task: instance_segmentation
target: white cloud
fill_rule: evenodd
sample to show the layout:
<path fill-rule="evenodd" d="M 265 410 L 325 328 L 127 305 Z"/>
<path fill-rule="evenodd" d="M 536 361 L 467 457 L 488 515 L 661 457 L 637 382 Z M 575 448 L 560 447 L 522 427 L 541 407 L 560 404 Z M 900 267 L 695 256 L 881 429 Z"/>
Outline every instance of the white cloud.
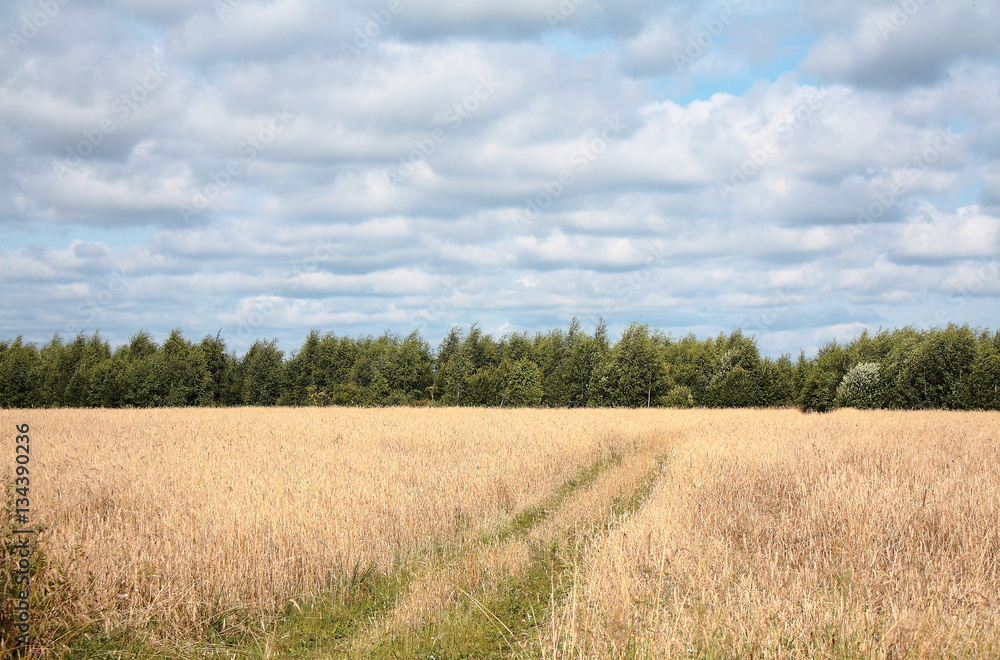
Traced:
<path fill-rule="evenodd" d="M 758 334 L 769 351 L 806 349 L 824 337 L 878 324 L 903 325 L 942 306 L 924 293 L 944 291 L 998 251 L 1000 88 L 996 10 L 930 1 L 883 39 L 879 26 L 895 3 L 809 2 L 790 12 L 781 2 L 570 2 L 567 20 L 551 26 L 545 12 L 560 11 L 560 2 L 407 2 L 360 53 L 348 56 L 340 47 L 389 3 L 243 2 L 219 19 L 211 3 L 114 1 L 97 8 L 69 3 L 61 17 L 0 65 L 0 338 L 21 333 L 41 342 L 73 320 L 119 341 L 142 327 L 161 334 L 180 324 L 192 337 L 222 329 L 239 349 L 256 337 L 277 337 L 291 350 L 311 326 L 343 333 L 409 332 L 422 310 L 425 336 L 434 342 L 452 322 L 530 331 L 606 314 L 613 334 L 634 318 L 677 333 L 723 331 L 771 309 Z M 740 11 L 683 72 L 672 56 L 728 9 Z M 116 128 L 60 178 L 52 166 L 107 117 Z M 120 120 L 112 104 L 139 84 L 152 62 L 170 73 Z M 972 323 L 992 323 L 997 294 L 985 283 L 961 311 Z M 117 272 L 129 285 L 96 311 L 86 302 L 113 284 Z M 19 29 L 19 8 L 0 10 L 0 34 Z M 201 194 L 211 198 L 188 223 L 179 210 Z M 393 183 L 386 174 L 413 156 L 413 173 Z M 279 132 L 267 133 L 276 109 L 295 115 Z M 517 224 L 534 202 L 533 221 Z"/>
<path fill-rule="evenodd" d="M 904 227 L 894 251 L 896 257 L 907 258 L 941 259 L 946 260 L 990 257 L 1000 254 L 1000 219 L 981 213 L 978 206 L 960 207 L 955 213 L 943 213 L 932 207 L 928 208 Z"/>
<path fill-rule="evenodd" d="M 992 3 L 953 3 L 930 0 L 911 0 L 891 4 L 866 7 L 853 32 L 847 34 L 829 33 L 812 49 L 803 64 L 805 70 L 835 80 L 848 81 L 859 85 L 895 89 L 917 84 L 926 85 L 943 79 L 952 64 L 962 58 L 995 57 L 1000 50 L 1000 16 Z"/>

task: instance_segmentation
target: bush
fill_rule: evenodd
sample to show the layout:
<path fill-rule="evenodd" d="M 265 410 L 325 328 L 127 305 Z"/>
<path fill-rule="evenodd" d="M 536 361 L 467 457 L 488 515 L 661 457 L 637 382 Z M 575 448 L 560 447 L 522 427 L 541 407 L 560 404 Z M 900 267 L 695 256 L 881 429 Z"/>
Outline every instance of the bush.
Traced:
<path fill-rule="evenodd" d="M 839 407 L 851 407 L 863 409 L 877 408 L 881 402 L 879 387 L 880 379 L 879 375 L 880 367 L 878 363 L 870 362 L 864 362 L 856 365 L 847 372 L 837 388 L 835 400 L 835 405 Z"/>
<path fill-rule="evenodd" d="M 352 382 L 345 384 L 339 384 L 335 386 L 332 393 L 329 397 L 328 401 L 330 405 L 354 406 L 362 404 L 362 393 Z M 327 405 L 326 400 L 321 405 Z"/>
<path fill-rule="evenodd" d="M 665 396 L 660 398 L 660 405 L 665 407 L 682 408 L 689 408 L 694 406 L 694 397 L 690 387 L 683 386 L 676 386 Z"/>

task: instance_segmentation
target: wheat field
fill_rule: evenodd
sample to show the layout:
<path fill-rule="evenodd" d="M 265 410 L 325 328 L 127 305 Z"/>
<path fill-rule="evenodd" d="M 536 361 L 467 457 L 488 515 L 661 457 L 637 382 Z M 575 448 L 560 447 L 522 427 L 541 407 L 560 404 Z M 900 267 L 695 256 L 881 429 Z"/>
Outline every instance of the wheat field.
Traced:
<path fill-rule="evenodd" d="M 791 410 L 705 410 L 287 409 L 224 409 L 0 411 L 0 428 L 32 425 L 32 517 L 47 526 L 40 540 L 46 561 L 34 578 L 36 657 L 63 657 L 85 637 L 119 640 L 140 636 L 157 657 L 554 657 L 994 658 L 1000 655 L 1000 413 L 844 411 L 810 416 Z M 324 628 L 316 603 L 360 567 L 371 566 L 399 588 L 370 591 L 378 601 L 336 639 L 292 649 L 296 616 Z"/>
<path fill-rule="evenodd" d="M 670 464 L 640 512 L 590 547 L 571 594 L 554 616 L 557 641 L 545 649 L 547 657 L 697 657 L 851 658 L 1000 657 L 1000 414 L 985 413 L 917 412 L 864 412 L 843 410 L 823 416 L 781 412 L 707 411 L 694 434 L 674 444 Z"/>

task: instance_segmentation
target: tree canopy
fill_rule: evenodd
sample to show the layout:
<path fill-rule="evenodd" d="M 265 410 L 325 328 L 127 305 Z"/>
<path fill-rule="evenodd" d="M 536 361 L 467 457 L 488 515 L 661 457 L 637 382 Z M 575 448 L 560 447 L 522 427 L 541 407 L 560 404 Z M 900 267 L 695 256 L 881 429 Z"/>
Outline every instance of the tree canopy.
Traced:
<path fill-rule="evenodd" d="M 193 344 L 176 328 L 160 346 L 147 331 L 139 331 L 114 351 L 98 333 L 65 341 L 58 335 L 41 348 L 20 338 L 0 342 L 0 408 L 327 405 L 377 406 L 400 405 L 611 407 L 746 407 L 797 406 L 806 411 L 826 411 L 838 407 L 910 409 L 1000 409 L 1000 333 L 956 325 L 922 331 L 909 327 L 864 334 L 844 344 L 830 342 L 809 359 L 802 353 L 794 363 L 788 355 L 775 359 L 760 355 L 755 339 L 739 330 L 703 340 L 691 335 L 677 339 L 642 324 L 631 323 L 613 343 L 602 321 L 590 335 L 574 319 L 568 328 L 533 334 L 512 333 L 496 339 L 474 324 L 467 329 L 452 327 L 435 351 L 416 331 L 405 337 L 392 334 L 354 338 L 311 330 L 299 349 L 286 356 L 275 341 L 258 340 L 240 357 L 216 334 Z"/>

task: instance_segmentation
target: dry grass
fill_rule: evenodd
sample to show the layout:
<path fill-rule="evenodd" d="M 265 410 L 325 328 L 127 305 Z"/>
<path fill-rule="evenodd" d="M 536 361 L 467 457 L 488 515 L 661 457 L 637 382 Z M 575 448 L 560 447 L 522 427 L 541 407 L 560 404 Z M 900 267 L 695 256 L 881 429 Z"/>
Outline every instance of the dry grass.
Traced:
<path fill-rule="evenodd" d="M 593 545 L 577 577 L 577 585 L 550 623 L 558 641 L 542 647 L 547 657 L 856 657 L 873 658 L 962 657 L 995 658 L 1000 656 L 1000 425 L 997 413 L 861 412 L 846 410 L 823 416 L 783 412 L 725 411 L 701 413 L 703 422 L 675 442 L 673 457 L 658 489 L 640 513 Z"/>
<path fill-rule="evenodd" d="M 560 563 L 573 562 L 575 549 L 606 525 L 614 525 L 613 512 L 616 503 L 633 494 L 643 478 L 656 468 L 655 452 L 662 450 L 664 439 L 661 432 L 649 432 L 628 442 L 622 441 L 613 456 L 588 469 L 589 480 L 556 501 L 546 502 L 538 518 L 512 529 L 501 538 L 466 535 L 457 543 L 456 552 L 430 560 L 413 579 L 406 594 L 398 601 L 394 610 L 367 635 L 358 638 L 352 649 L 353 657 L 364 657 L 367 650 L 394 638 L 419 637 L 418 630 L 431 624 L 439 635 L 443 629 L 470 625 L 468 611 L 477 609 L 469 603 L 491 604 L 503 598 L 503 590 L 513 582 L 524 598 L 544 597 L 541 610 L 548 601 L 550 584 L 546 583 L 544 593 L 530 593 L 524 583 L 526 574 L 538 569 L 538 549 L 558 548 Z M 512 621 L 507 628 L 516 628 L 516 621 Z M 559 575 L 551 575 L 552 580 L 561 579 Z"/>
<path fill-rule="evenodd" d="M 135 633 L 179 647 L 203 639 L 210 620 L 217 631 L 256 628 L 265 639 L 263 657 L 277 646 L 272 622 L 292 598 L 298 605 L 372 560 L 384 571 L 409 572 L 403 591 L 338 649 L 368 658 L 375 644 L 397 649 L 424 648 L 412 632 L 431 629 L 451 634 L 476 614 L 469 602 L 510 604 L 511 589 L 529 581 L 544 624 L 521 629 L 515 650 L 531 657 L 982 657 L 1000 657 L 1000 414 L 840 411 L 827 415 L 803 415 L 794 411 L 381 409 L 324 409 L 0 411 L 0 428 L 32 424 L 32 514 L 51 523 L 43 544 L 51 561 L 35 584 L 64 598 L 38 617 L 36 631 L 51 649 L 57 628 L 74 622 Z M 554 500 L 561 483 L 604 459 L 603 467 L 585 486 Z M 660 481 L 639 510 L 620 506 L 655 472 Z M 541 567 L 536 549 L 559 544 L 560 561 Z M 526 510 L 552 505 L 544 514 L 505 536 Z M 538 598 L 538 582 L 553 584 L 551 598 Z"/>
<path fill-rule="evenodd" d="M 383 568 L 467 527 L 486 531 L 510 512 L 539 500 L 568 474 L 608 452 L 609 444 L 640 422 L 622 425 L 620 416 L 605 410 L 582 416 L 569 412 L 420 409 L 326 409 L 275 409 L 87 411 L 56 410 L 0 411 L 0 429 L 28 421 L 32 431 L 33 516 L 52 523 L 44 548 L 77 591 L 67 616 L 83 621 L 96 617 L 106 629 L 137 628 L 156 621 L 158 634 L 179 637 L 198 632 L 211 617 L 234 607 L 265 615 L 298 595 L 315 593 L 352 566 L 377 561 Z"/>

